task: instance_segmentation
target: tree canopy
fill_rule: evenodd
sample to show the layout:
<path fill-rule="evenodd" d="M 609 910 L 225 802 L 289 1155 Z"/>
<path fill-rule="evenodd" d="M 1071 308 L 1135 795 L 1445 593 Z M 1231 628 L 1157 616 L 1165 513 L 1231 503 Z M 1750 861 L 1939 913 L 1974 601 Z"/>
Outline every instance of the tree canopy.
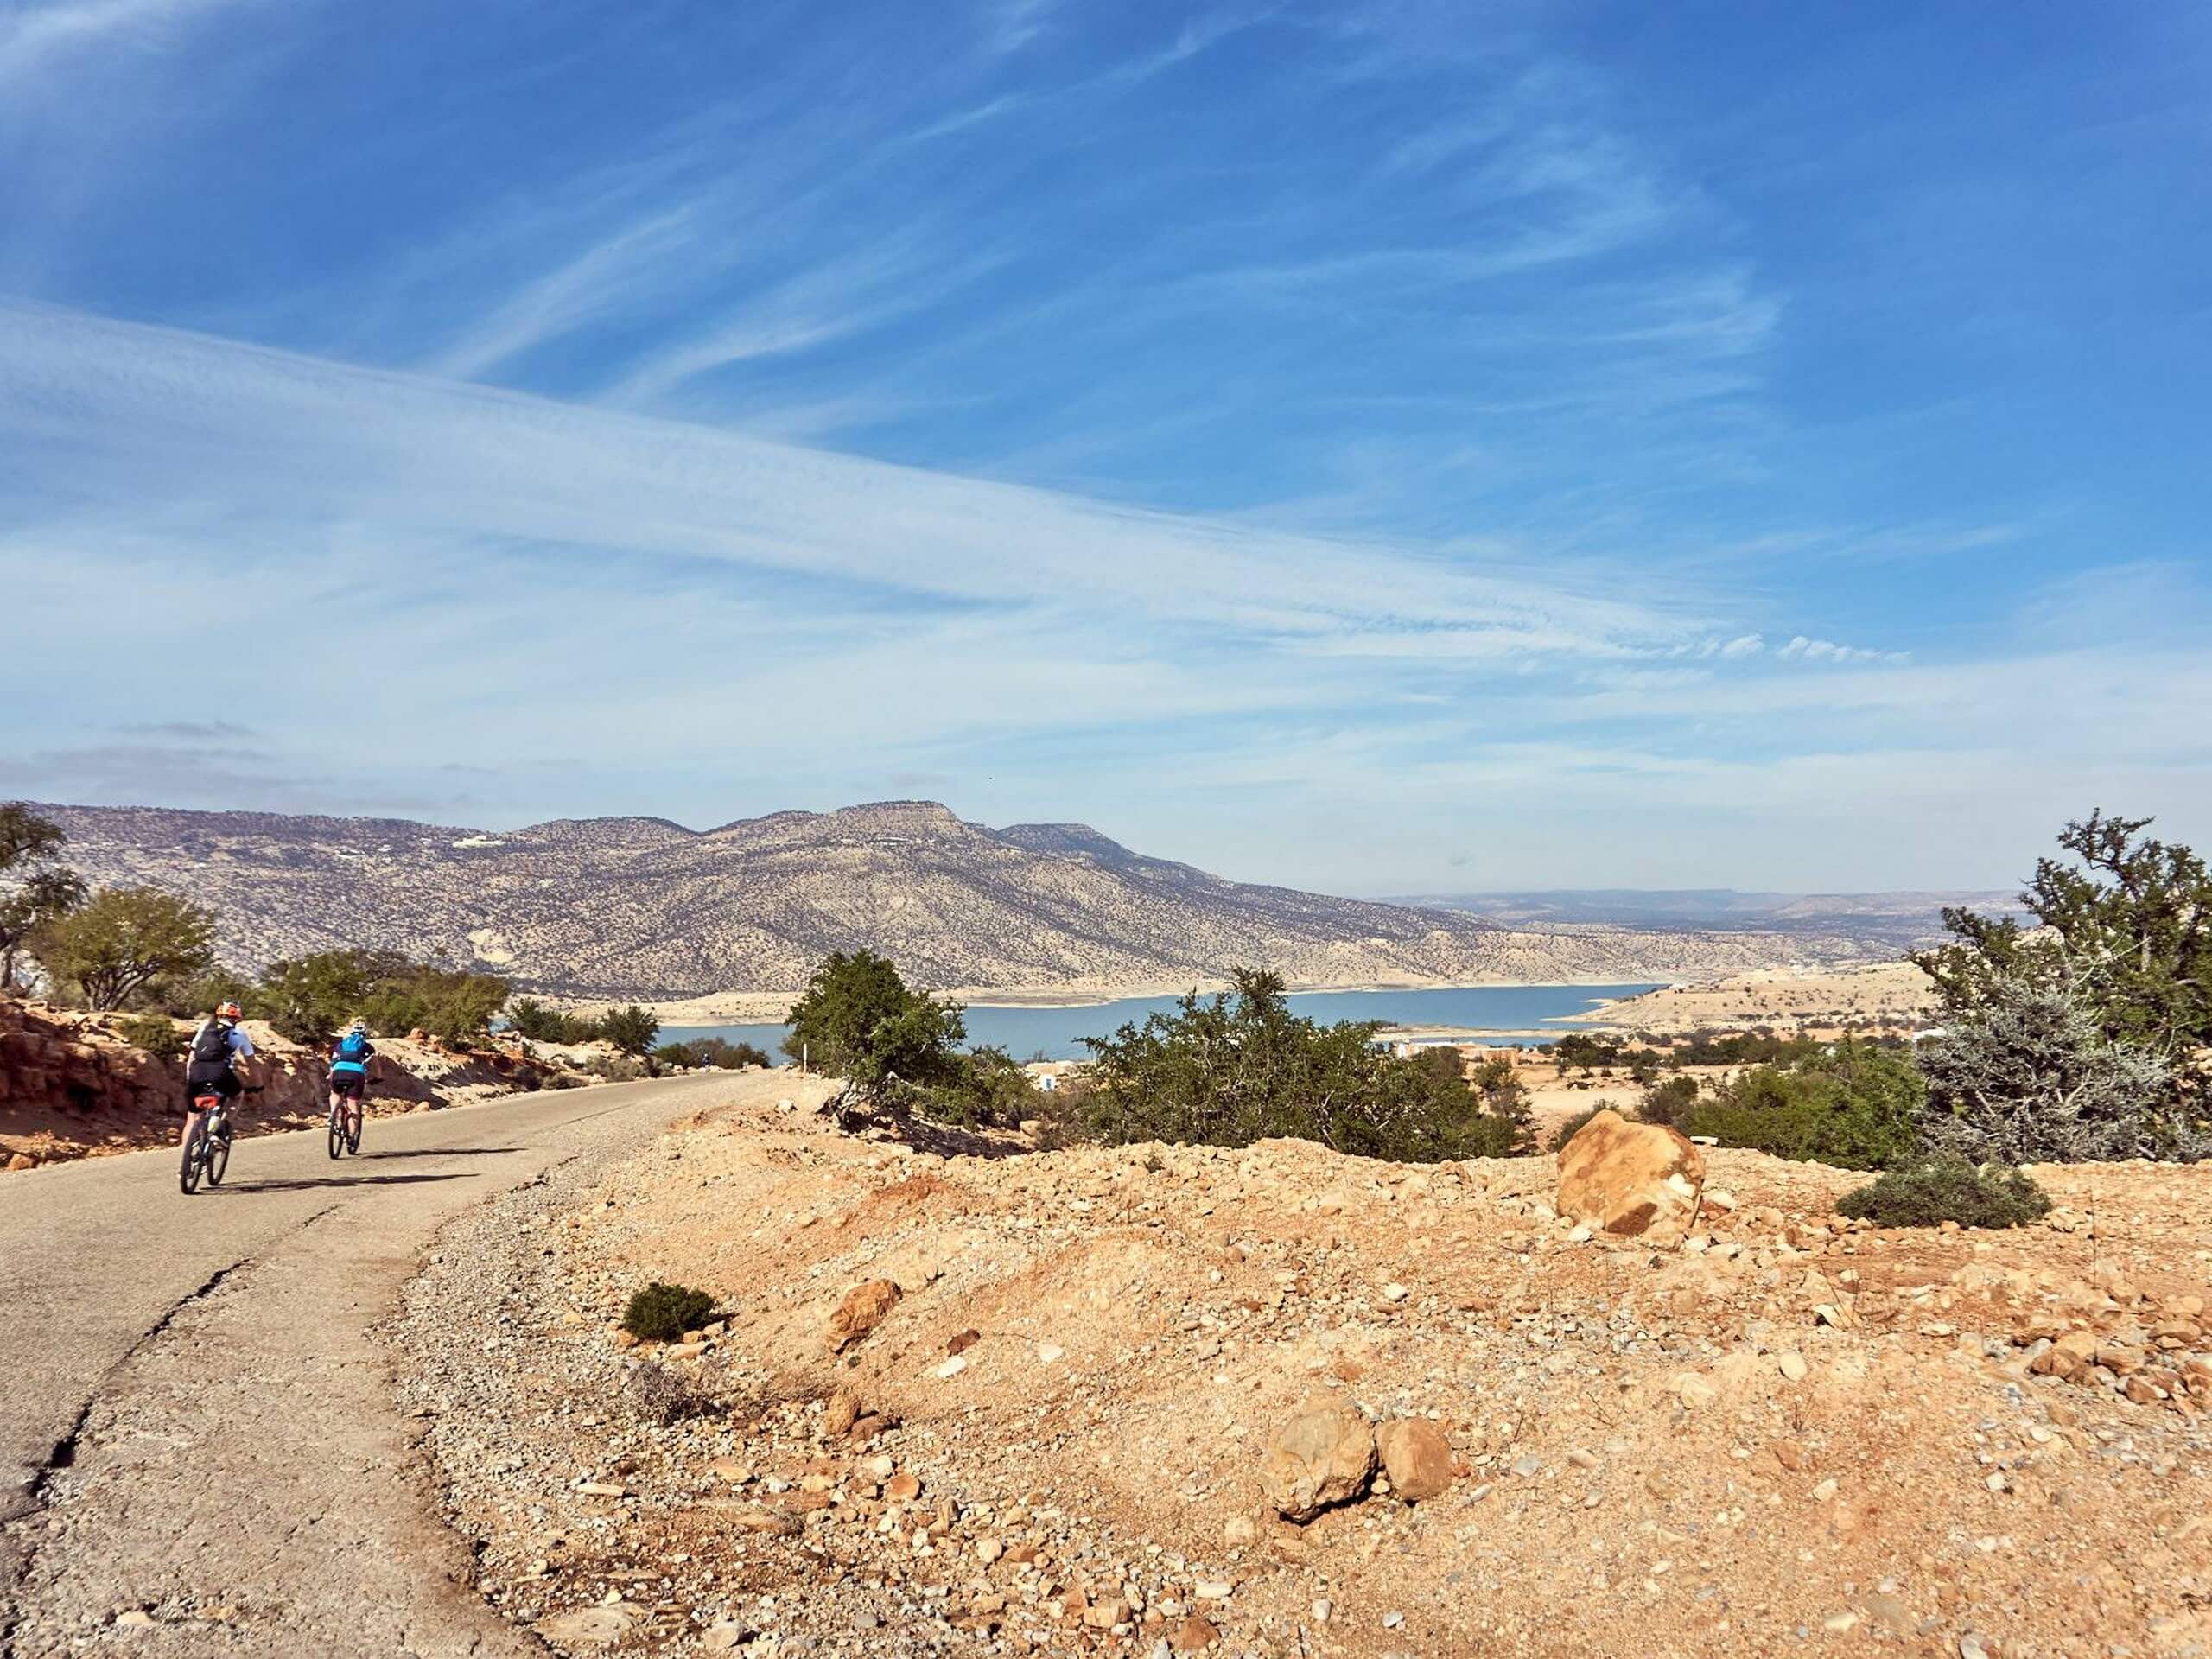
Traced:
<path fill-rule="evenodd" d="M 214 964 L 214 918 L 208 911 L 157 888 L 137 887 L 102 889 L 83 905 L 43 923 L 29 941 L 33 952 L 56 985 L 75 991 L 92 1009 L 104 1011 L 123 1007 L 162 981 L 184 979 L 208 971 Z"/>
<path fill-rule="evenodd" d="M 67 837 L 60 826 L 21 802 L 0 804 L 0 993 L 16 988 L 19 961 L 32 934 L 79 906 L 88 894 L 81 877 L 54 862 Z"/>
<path fill-rule="evenodd" d="M 866 949 L 831 954 L 814 973 L 805 991 L 786 1016 L 791 1028 L 782 1046 L 792 1059 L 806 1058 L 818 1071 L 844 1077 L 863 1094 L 874 1094 L 895 1081 L 925 1088 L 949 1081 L 956 1054 L 966 1034 L 963 1009 L 908 988 L 890 960 Z"/>
<path fill-rule="evenodd" d="M 1234 969 L 1229 993 L 1184 996 L 1173 1014 L 1157 1013 L 1104 1039 L 1084 1039 L 1094 1058 L 1084 1108 L 1092 1129 L 1110 1142 L 1155 1140 L 1241 1147 L 1267 1136 L 1303 1137 L 1352 1154 L 1425 1160 L 1503 1154 L 1525 1148 L 1525 1120 L 1518 1115 L 1519 1090 L 1492 1077 L 1485 1087 L 1504 1110 L 1485 1113 L 1462 1076 L 1457 1052 L 1439 1048 L 1402 1060 L 1376 1042 L 1376 1024 L 1355 1022 L 1323 1026 L 1290 1012 L 1281 976 L 1260 968 Z"/>
<path fill-rule="evenodd" d="M 2073 1090 L 2094 1079 L 2112 1111 L 2122 1096 L 2160 1120 L 2128 1131 L 2169 1155 L 2200 1156 L 2212 1128 L 2212 1084 L 2203 1054 L 2212 1045 L 2212 874 L 2194 850 L 2145 836 L 2153 820 L 2107 816 L 2101 810 L 2066 825 L 2057 839 L 2065 858 L 2043 857 L 2019 900 L 2035 925 L 1953 907 L 1943 912 L 1951 942 L 1912 957 L 1937 983 L 1950 1032 L 1929 1058 L 1947 1112 L 1959 1119 L 1980 1074 L 1981 1121 L 2073 1098 Z M 2154 1071 L 2159 1099 L 2145 1104 Z M 2083 1128 L 2083 1145 L 2102 1138 Z"/>

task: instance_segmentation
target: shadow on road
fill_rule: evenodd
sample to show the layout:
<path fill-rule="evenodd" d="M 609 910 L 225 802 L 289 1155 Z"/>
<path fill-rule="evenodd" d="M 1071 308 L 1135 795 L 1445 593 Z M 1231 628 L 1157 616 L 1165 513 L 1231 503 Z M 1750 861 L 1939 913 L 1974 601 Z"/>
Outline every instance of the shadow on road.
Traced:
<path fill-rule="evenodd" d="M 429 1148 L 365 1152 L 353 1155 L 359 1159 L 379 1161 L 424 1158 L 454 1158 L 492 1155 L 518 1152 L 524 1148 L 512 1147 L 478 1147 L 445 1149 Z"/>
<path fill-rule="evenodd" d="M 407 1173 L 272 1180 L 249 1180 L 231 1183 L 212 1191 L 218 1195 L 238 1193 L 286 1192 L 318 1189 L 441 1182 L 467 1178 L 467 1171 L 442 1173 Z"/>

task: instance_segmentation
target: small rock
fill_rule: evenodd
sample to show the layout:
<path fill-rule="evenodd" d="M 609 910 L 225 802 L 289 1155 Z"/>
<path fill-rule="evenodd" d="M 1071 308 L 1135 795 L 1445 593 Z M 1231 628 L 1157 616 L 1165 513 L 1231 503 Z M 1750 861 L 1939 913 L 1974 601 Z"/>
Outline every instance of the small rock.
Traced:
<path fill-rule="evenodd" d="M 1709 1379 L 1697 1372 L 1682 1372 L 1673 1380 L 1673 1390 L 1684 1407 L 1694 1409 L 1711 1405 L 1718 1397 L 1718 1389 Z"/>
<path fill-rule="evenodd" d="M 1382 1288 L 1382 1294 L 1385 1300 L 1393 1303 L 1403 1302 L 1410 1294 L 1407 1287 L 1401 1283 L 1392 1282 L 1384 1285 Z"/>
<path fill-rule="evenodd" d="M 1194 1614 L 1185 1618 L 1171 1630 L 1166 1639 L 1171 1649 L 1177 1652 L 1199 1651 L 1214 1644 L 1218 1639 L 1218 1631 L 1213 1624 L 1204 1618 Z"/>
<path fill-rule="evenodd" d="M 1375 1441 L 1393 1494 L 1408 1503 L 1420 1503 L 1437 1497 L 1449 1488 L 1459 1472 L 1448 1442 L 1441 1431 L 1425 1419 L 1394 1419 L 1375 1433 Z"/>
<path fill-rule="evenodd" d="M 1325 1626 L 1328 1623 L 1333 1612 L 1333 1603 L 1326 1599 L 1319 1599 L 1312 1603 L 1310 1611 L 1313 1618 L 1317 1624 Z"/>
<path fill-rule="evenodd" d="M 896 1282 L 885 1278 L 863 1282 L 851 1288 L 831 1315 L 827 1340 L 832 1352 L 841 1352 L 857 1343 L 878 1327 L 901 1299 L 903 1294 Z"/>
<path fill-rule="evenodd" d="M 1808 1364 L 1802 1353 L 1792 1351 L 1781 1354 L 1777 1361 L 1781 1375 L 1786 1379 L 1792 1382 L 1802 1381 L 1808 1372 Z"/>
<path fill-rule="evenodd" d="M 1376 1470 L 1377 1455 L 1374 1434 L 1364 1420 L 1344 1409 L 1326 1408 L 1301 1414 L 1277 1430 L 1265 1453 L 1260 1472 L 1263 1491 L 1278 1513 L 1297 1522 L 1311 1520 L 1325 1508 L 1355 1500 L 1364 1492 Z"/>
<path fill-rule="evenodd" d="M 944 1360 L 932 1369 L 932 1375 L 941 1380 L 948 1380 L 960 1374 L 969 1366 L 965 1356 L 956 1354 Z"/>
<path fill-rule="evenodd" d="M 640 1623 L 640 1612 L 624 1603 L 608 1603 L 558 1614 L 540 1621 L 534 1628 L 540 1637 L 561 1644 L 599 1647 L 612 1646 L 624 1639 Z"/>

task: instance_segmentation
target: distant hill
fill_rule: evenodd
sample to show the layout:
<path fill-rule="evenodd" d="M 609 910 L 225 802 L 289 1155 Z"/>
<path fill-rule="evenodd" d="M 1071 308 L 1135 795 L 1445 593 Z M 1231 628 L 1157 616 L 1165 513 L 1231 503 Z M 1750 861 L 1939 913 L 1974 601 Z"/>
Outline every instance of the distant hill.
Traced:
<path fill-rule="evenodd" d="M 1083 824 L 973 825 L 934 802 L 887 802 L 825 813 L 784 812 L 701 831 L 645 817 L 559 821 L 502 833 L 409 822 L 137 808 L 41 807 L 69 833 L 68 861 L 99 883 L 145 882 L 187 893 L 218 912 L 225 959 L 243 969 L 320 948 L 368 944 L 485 965 L 549 995 L 667 1001 L 729 991 L 796 989 L 826 952 L 866 945 L 887 954 L 919 982 L 936 988 L 1101 991 L 1214 979 L 1238 963 L 1267 963 L 1299 986 L 1703 978 L 1786 961 L 1859 961 L 1872 953 L 1855 939 L 1796 931 L 1622 928 L 1559 919 L 1509 925 L 1462 911 L 1348 899 L 1227 880 L 1190 866 L 1141 855 Z"/>
<path fill-rule="evenodd" d="M 1397 902 L 1459 911 L 1523 927 L 1595 922 L 1650 929 L 1779 933 L 1794 938 L 1847 938 L 1899 951 L 1941 935 L 1941 911 L 1947 906 L 1965 906 L 1993 915 L 2018 914 L 2018 893 L 2009 890 L 1902 891 L 1854 893 L 1796 893 L 1711 889 L 1668 890 L 1588 889 L 1482 893 L 1407 898 Z"/>

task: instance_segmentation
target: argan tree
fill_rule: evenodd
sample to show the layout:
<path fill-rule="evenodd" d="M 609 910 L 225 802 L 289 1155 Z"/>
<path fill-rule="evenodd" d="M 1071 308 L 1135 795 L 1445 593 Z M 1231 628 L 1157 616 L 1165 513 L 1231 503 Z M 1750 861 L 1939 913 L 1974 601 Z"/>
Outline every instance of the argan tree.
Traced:
<path fill-rule="evenodd" d="M 86 886 L 77 874 L 54 861 L 67 839 L 60 827 L 21 802 L 0 804 L 0 994 L 16 988 L 19 962 L 30 936 L 80 906 L 86 896 Z"/>
<path fill-rule="evenodd" d="M 28 942 L 56 987 L 76 993 L 90 1008 L 99 1011 L 119 1009 L 160 981 L 190 978 L 213 968 L 215 922 L 212 913 L 184 899 L 154 887 L 103 888 L 80 906 L 44 923 Z"/>
<path fill-rule="evenodd" d="M 2019 1144 L 2023 1115 L 2062 1109 L 2075 1119 L 2044 1139 L 2051 1156 L 2059 1144 L 2135 1144 L 2153 1156 L 2198 1157 L 2212 1144 L 2212 1077 L 2199 1057 L 2212 1043 L 2212 874 L 2193 849 L 2144 836 L 2152 821 L 2094 813 L 2066 825 L 2057 840 L 2067 858 L 2042 858 L 2019 901 L 2035 925 L 1948 908 L 1943 919 L 1952 942 L 1912 957 L 1937 983 L 1949 1032 L 1924 1059 L 1932 1084 L 1930 1139 L 1978 1154 L 1961 1123 L 2012 1123 L 2000 1138 Z"/>

